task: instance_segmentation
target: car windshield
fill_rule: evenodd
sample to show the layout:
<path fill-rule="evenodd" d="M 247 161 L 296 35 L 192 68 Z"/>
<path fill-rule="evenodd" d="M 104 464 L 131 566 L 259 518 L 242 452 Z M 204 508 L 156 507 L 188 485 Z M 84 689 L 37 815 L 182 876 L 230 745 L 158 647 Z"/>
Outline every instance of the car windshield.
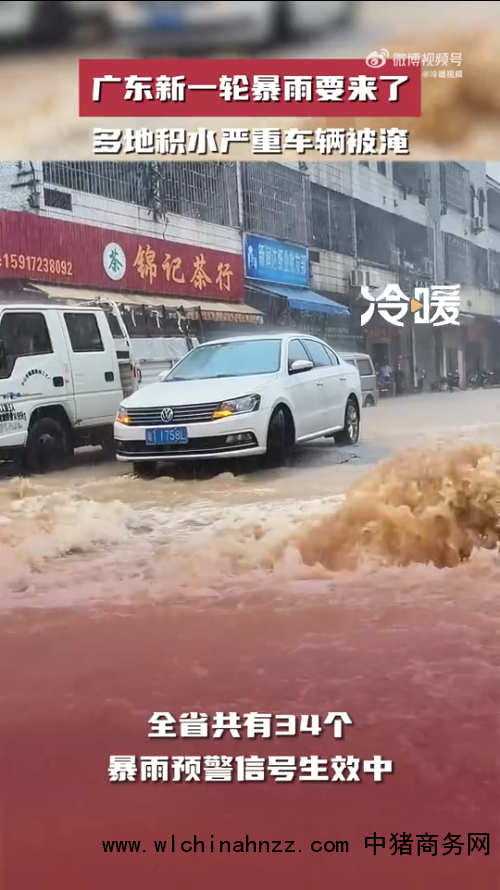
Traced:
<path fill-rule="evenodd" d="M 244 340 L 232 342 L 207 344 L 196 348 L 178 363 L 166 378 L 164 382 L 231 377 L 241 377 L 277 373 L 280 367 L 281 353 L 281 341 L 277 339 L 268 340 Z"/>

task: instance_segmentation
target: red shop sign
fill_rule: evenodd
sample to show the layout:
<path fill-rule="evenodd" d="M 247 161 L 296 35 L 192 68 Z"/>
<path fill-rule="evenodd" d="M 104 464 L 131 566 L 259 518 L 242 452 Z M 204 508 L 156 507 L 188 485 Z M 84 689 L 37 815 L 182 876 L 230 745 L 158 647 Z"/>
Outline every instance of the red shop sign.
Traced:
<path fill-rule="evenodd" d="M 0 211 L 0 279 L 20 279 L 73 286 L 159 295 L 181 296 L 192 299 L 242 302 L 244 298 L 244 276 L 242 255 L 155 238 L 69 222 L 42 218 L 31 212 Z"/>

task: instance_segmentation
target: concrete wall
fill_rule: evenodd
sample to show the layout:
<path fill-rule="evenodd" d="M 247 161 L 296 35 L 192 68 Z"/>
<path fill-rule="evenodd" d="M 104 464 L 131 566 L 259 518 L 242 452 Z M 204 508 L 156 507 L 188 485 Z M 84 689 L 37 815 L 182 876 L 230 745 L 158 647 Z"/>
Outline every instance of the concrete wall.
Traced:
<path fill-rule="evenodd" d="M 313 289 L 343 295 L 347 297 L 350 289 L 349 284 L 349 279 L 350 271 L 356 268 L 356 259 L 347 256 L 328 251 L 320 251 L 320 263 L 311 263 L 311 285 Z"/>
<path fill-rule="evenodd" d="M 146 209 L 125 202 L 107 199 L 77 191 L 72 192 L 72 211 L 44 207 L 42 166 L 40 162 L 17 162 L 0 162 L 0 207 L 5 209 L 37 212 L 46 217 L 115 229 L 121 231 L 240 253 L 242 249 L 241 234 L 238 228 L 218 225 L 169 213 L 166 223 L 154 221 Z M 386 160 L 386 176 L 377 171 L 377 160 L 368 160 L 368 167 L 360 163 L 285 161 L 286 165 L 298 169 L 306 169 L 312 181 L 319 184 L 430 228 L 437 227 L 438 233 L 447 232 L 463 238 L 480 247 L 500 252 L 500 233 L 486 227 L 485 231 L 476 235 L 472 232 L 470 214 L 457 211 L 450 207 L 445 215 L 440 215 L 436 193 L 424 205 L 413 195 L 404 196 L 403 192 L 392 180 L 392 164 Z M 323 291 L 349 296 L 349 272 L 356 267 L 356 260 L 334 252 L 320 251 L 320 261 L 311 265 L 313 287 Z M 500 317 L 500 295 L 484 289 L 463 285 L 463 308 L 470 313 Z M 486 190 L 487 164 L 466 163 L 473 186 Z M 439 281 L 443 264 L 441 238 L 437 237 L 436 269 Z M 393 281 L 394 273 L 378 268 L 380 287 Z M 431 172 L 433 194 L 439 190 L 439 170 L 436 165 Z M 360 268 L 373 269 L 369 264 L 361 263 Z"/>
<path fill-rule="evenodd" d="M 39 172 L 36 164 L 27 161 L 11 162 L 2 161 L 0 165 L 0 209 L 15 211 L 26 211 L 36 207 L 40 193 L 38 180 Z"/>
<path fill-rule="evenodd" d="M 487 207 L 485 202 L 484 216 L 485 222 L 485 230 L 476 234 L 473 230 L 470 210 L 464 213 L 448 205 L 446 214 L 442 215 L 440 219 L 440 232 L 454 235 L 467 241 L 472 245 L 485 249 L 494 250 L 500 252 L 500 233 L 488 228 Z M 462 305 L 465 311 L 475 314 L 500 317 L 500 295 L 490 290 L 475 286 L 462 285 L 461 289 Z M 482 188 L 486 199 L 487 179 L 487 165 L 482 162 L 461 163 L 468 170 L 471 183 L 477 193 Z M 476 215 L 478 211 L 476 202 Z"/>
<path fill-rule="evenodd" d="M 120 201 L 105 198 L 78 191 L 72 191 L 72 211 L 45 207 L 43 199 L 43 181 L 41 164 L 36 162 L 33 166 L 37 182 L 37 197 L 40 215 L 49 218 L 74 222 L 157 238 L 236 253 L 242 253 L 242 244 L 241 235 L 238 229 L 209 223 L 188 217 L 168 214 L 167 222 L 155 222 L 146 208 Z M 19 187 L 19 182 L 28 181 L 30 167 L 27 163 L 22 166 L 26 176 L 20 177 L 16 165 L 0 161 L 0 208 L 12 210 L 26 210 L 31 209 L 28 202 L 34 188 L 26 186 Z M 60 191 L 66 192 L 69 190 L 61 188 Z"/>
<path fill-rule="evenodd" d="M 367 167 L 359 163 L 352 165 L 352 193 L 354 198 L 419 224 L 427 226 L 432 225 L 426 205 L 420 203 L 417 196 L 410 194 L 405 198 L 402 189 L 392 181 L 392 166 L 391 162 L 386 162 L 386 175 L 379 173 L 375 162 L 368 162 L 370 166 Z"/>

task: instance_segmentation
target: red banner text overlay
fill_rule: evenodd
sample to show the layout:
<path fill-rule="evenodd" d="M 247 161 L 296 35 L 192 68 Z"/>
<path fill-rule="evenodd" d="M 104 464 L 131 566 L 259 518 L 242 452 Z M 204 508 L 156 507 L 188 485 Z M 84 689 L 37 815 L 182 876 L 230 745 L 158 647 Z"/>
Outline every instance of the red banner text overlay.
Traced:
<path fill-rule="evenodd" d="M 403 69 L 389 60 L 377 72 L 368 66 L 366 60 L 233 60 L 131 59 L 127 60 L 80 60 L 80 116 L 97 118 L 128 117 L 276 118 L 385 117 L 418 117 L 421 113 L 421 65 Z"/>

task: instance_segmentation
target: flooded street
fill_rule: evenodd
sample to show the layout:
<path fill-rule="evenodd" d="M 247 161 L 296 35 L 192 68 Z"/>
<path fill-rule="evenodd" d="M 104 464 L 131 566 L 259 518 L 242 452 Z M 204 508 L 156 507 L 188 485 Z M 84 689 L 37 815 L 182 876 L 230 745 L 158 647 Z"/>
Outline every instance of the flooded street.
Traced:
<path fill-rule="evenodd" d="M 72 472 L 27 480 L 6 477 L 1 483 L 0 697 L 2 862 L 6 888 L 140 887 L 155 878 L 158 887 L 192 888 L 206 869 L 206 857 L 155 854 L 152 841 L 175 833 L 187 837 L 295 837 L 302 854 L 277 863 L 274 857 L 213 854 L 219 886 L 300 886 L 329 881 L 333 862 L 310 852 L 308 841 L 349 838 L 356 853 L 335 861 L 336 879 L 348 877 L 352 886 L 410 887 L 494 887 L 498 874 L 498 847 L 487 857 L 414 857 L 410 879 L 406 859 L 364 850 L 364 836 L 397 832 L 452 834 L 489 831 L 498 844 L 499 581 L 500 454 L 500 392 L 492 391 L 420 395 L 386 402 L 364 412 L 361 445 L 343 450 L 324 440 L 297 453 L 291 466 L 276 472 L 227 472 L 200 479 L 164 476 L 149 482 L 133 479 L 125 468 L 82 453 Z M 372 756 L 378 753 L 395 761 L 395 774 L 379 785 L 268 784 L 231 787 L 189 784 L 111 786 L 106 773 L 110 754 L 212 754 L 217 753 Z M 213 713 L 217 710 L 309 714 L 347 709 L 356 724 L 336 751 L 327 737 L 232 742 L 168 742 L 148 739 L 148 720 L 154 711 Z M 146 854 L 103 854 L 102 839 L 141 838 Z"/>
<path fill-rule="evenodd" d="M 425 458 L 438 462 L 438 449 L 451 450 L 470 444 L 500 446 L 500 404 L 498 390 L 477 392 L 430 394 L 380 402 L 377 408 L 364 411 L 361 443 L 353 449 L 337 448 L 331 440 L 321 440 L 297 451 L 290 466 L 270 473 L 246 464 L 235 468 L 211 463 L 194 473 L 188 464 L 172 475 L 165 473 L 152 481 L 133 478 L 129 465 L 102 461 L 100 451 L 79 452 L 75 468 L 65 473 L 27 479 L 4 477 L 0 490 L 2 517 L 0 536 L 3 573 L 2 611 L 27 607 L 48 608 L 88 604 L 90 599 L 105 607 L 117 603 L 168 599 L 170 595 L 200 593 L 229 588 L 249 575 L 259 583 L 261 571 L 267 584 L 269 568 L 296 581 L 302 573 L 289 541 L 323 516 L 329 517 L 342 505 L 346 491 L 379 463 L 397 455 L 392 472 L 396 480 L 402 471 L 406 451 L 416 449 L 414 476 Z M 276 562 L 273 554 L 284 545 L 284 558 Z"/>

